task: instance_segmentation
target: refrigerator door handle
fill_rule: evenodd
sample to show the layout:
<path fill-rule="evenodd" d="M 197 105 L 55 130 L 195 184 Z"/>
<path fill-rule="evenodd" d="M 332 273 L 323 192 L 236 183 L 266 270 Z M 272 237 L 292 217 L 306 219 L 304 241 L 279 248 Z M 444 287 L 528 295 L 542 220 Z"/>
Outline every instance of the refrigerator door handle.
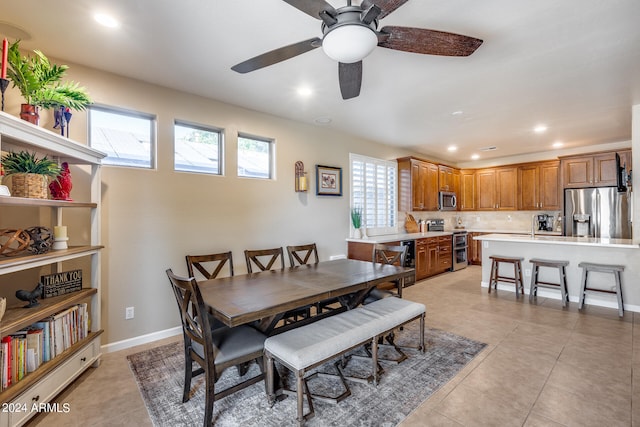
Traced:
<path fill-rule="evenodd" d="M 595 223 L 594 237 L 599 238 L 601 237 L 601 197 L 600 193 L 597 189 L 595 195 L 596 196 L 595 200 L 595 202 L 596 200 L 594 213 L 595 217 L 594 223 Z"/>

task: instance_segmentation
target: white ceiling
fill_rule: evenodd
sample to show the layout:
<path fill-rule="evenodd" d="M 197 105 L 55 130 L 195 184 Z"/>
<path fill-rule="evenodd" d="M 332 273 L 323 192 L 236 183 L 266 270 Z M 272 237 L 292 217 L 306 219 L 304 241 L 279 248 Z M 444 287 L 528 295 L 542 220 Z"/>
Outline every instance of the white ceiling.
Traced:
<path fill-rule="evenodd" d="M 320 22 L 280 0 L 68 0 L 46 1 L 4 0 L 0 20 L 0 36 L 16 37 L 16 26 L 31 36 L 20 44 L 25 49 L 39 49 L 50 56 L 311 124 L 318 118 L 329 117 L 331 121 L 327 126 L 368 139 L 399 146 L 454 163 L 467 162 L 475 152 L 485 159 L 548 151 L 554 141 L 563 141 L 565 149 L 627 140 L 631 139 L 631 106 L 640 102 L 640 0 L 411 0 L 380 22 L 380 26 L 395 25 L 433 29 L 473 36 L 485 41 L 472 56 L 457 58 L 412 54 L 378 47 L 365 59 L 361 95 L 351 100 L 342 100 L 338 87 L 337 64 L 317 49 L 292 59 L 245 75 L 231 71 L 230 66 L 275 48 L 321 35 Z M 91 16 L 98 10 L 113 14 L 122 24 L 115 30 L 97 26 Z M 314 93 L 305 99 L 297 94 L 297 87 L 305 85 Z M 549 130 L 540 136 L 531 130 L 539 123 L 547 124 Z M 328 1 L 335 7 L 344 6 L 346 1 Z M 449 145 L 457 145 L 458 152 L 446 152 Z M 479 151 L 488 146 L 498 147 L 493 151 Z"/>

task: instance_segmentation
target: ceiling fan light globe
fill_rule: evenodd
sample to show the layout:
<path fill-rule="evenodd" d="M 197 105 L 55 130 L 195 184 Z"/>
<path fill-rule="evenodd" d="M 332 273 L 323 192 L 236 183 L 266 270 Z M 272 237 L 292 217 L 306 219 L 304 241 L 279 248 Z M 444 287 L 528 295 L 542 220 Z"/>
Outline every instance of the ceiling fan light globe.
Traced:
<path fill-rule="evenodd" d="M 345 63 L 352 63 L 360 61 L 371 53 L 378 43 L 378 39 L 374 31 L 369 26 L 351 24 L 339 26 L 326 33 L 323 38 L 322 47 L 327 56 L 338 62 Z"/>

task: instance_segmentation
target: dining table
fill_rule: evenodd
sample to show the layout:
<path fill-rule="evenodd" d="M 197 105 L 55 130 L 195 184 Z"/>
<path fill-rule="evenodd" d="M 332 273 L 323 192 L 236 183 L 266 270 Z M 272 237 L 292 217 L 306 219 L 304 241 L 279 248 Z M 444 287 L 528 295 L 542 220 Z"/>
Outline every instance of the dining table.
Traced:
<path fill-rule="evenodd" d="M 267 334 L 275 333 L 334 314 L 335 310 L 318 314 L 312 318 L 305 319 L 292 325 L 284 325 L 280 321 L 285 312 L 297 308 L 311 306 L 319 302 L 337 298 L 339 302 L 338 312 L 353 308 L 361 303 L 370 289 L 380 284 L 392 281 L 399 281 L 402 287 L 405 281 L 415 275 L 414 268 L 368 262 L 350 259 L 337 259 L 287 268 L 198 281 L 203 300 L 212 315 L 230 327 L 252 323 Z"/>

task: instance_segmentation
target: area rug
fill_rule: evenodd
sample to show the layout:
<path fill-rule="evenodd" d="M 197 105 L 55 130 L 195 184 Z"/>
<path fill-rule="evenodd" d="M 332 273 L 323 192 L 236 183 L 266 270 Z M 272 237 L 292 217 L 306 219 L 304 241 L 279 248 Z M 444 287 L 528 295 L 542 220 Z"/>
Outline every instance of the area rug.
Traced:
<path fill-rule="evenodd" d="M 425 329 L 426 352 L 422 354 L 416 350 L 407 350 L 408 359 L 399 364 L 382 362 L 384 371 L 378 386 L 350 381 L 351 396 L 338 404 L 333 404 L 314 400 L 315 416 L 304 425 L 311 426 L 395 426 L 430 396 L 452 378 L 487 345 L 454 334 L 434 329 Z M 182 342 L 177 342 L 128 356 L 129 363 L 154 426 L 191 426 L 202 425 L 204 408 L 204 379 L 200 376 L 193 380 L 191 398 L 188 402 L 182 403 L 184 358 Z M 296 398 L 292 396 L 277 402 L 272 408 L 267 402 L 263 381 L 234 394 L 214 402 L 213 424 L 220 427 L 253 426 L 296 426 Z M 412 324 L 396 334 L 396 342 L 401 345 L 417 342 L 418 328 Z M 310 388 L 317 387 L 326 390 L 338 389 L 338 382 L 324 376 L 320 376 L 310 381 Z M 219 391 L 238 380 L 237 370 L 233 368 L 225 371 L 215 386 Z M 360 366 L 370 367 L 370 361 L 353 358 L 348 367 L 357 371 Z M 293 378 L 284 368 L 277 366 L 285 382 L 295 384 Z M 331 372 L 336 370 L 331 362 L 317 369 L 322 372 Z M 259 373 L 257 365 L 253 363 L 247 375 Z"/>

